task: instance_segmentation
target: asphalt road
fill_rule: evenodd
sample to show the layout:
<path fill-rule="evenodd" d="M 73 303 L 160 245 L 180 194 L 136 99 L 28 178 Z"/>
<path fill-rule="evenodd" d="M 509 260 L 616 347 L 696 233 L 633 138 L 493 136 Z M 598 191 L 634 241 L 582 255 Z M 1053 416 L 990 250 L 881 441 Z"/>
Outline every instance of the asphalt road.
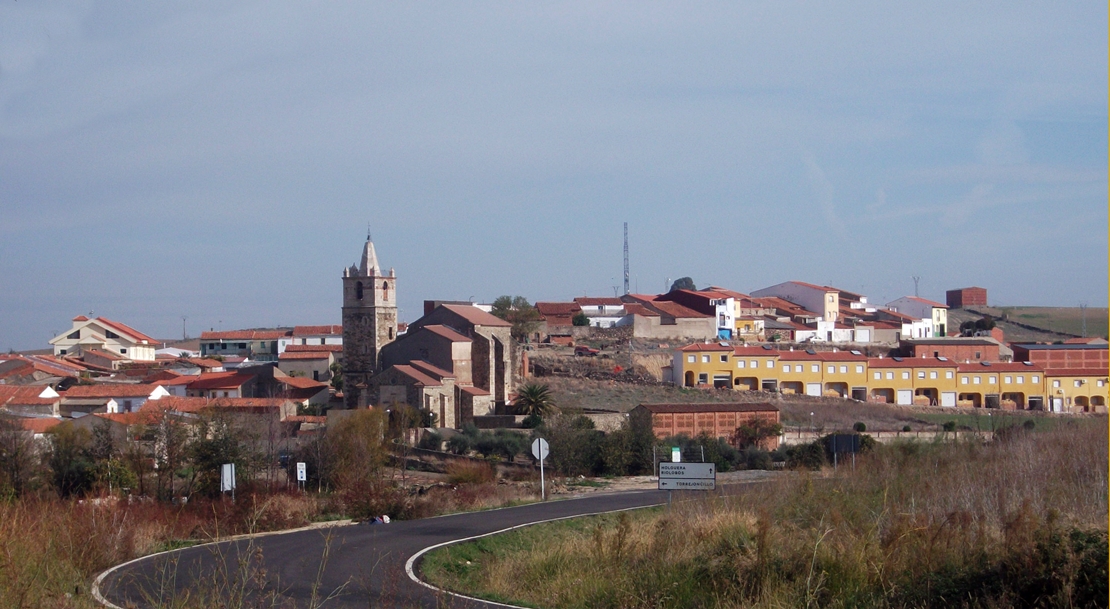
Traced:
<path fill-rule="evenodd" d="M 666 501 L 666 492 L 654 490 L 601 494 L 503 509 L 378 525 L 363 524 L 301 531 L 212 544 L 140 559 L 126 564 L 107 574 L 99 586 L 102 594 L 111 603 L 123 609 L 167 606 L 171 598 L 249 598 L 254 603 L 262 596 L 266 606 L 330 609 L 381 607 L 495 607 L 500 605 L 446 595 L 412 580 L 406 571 L 406 564 L 421 551 L 433 546 L 540 521 L 656 505 Z"/>

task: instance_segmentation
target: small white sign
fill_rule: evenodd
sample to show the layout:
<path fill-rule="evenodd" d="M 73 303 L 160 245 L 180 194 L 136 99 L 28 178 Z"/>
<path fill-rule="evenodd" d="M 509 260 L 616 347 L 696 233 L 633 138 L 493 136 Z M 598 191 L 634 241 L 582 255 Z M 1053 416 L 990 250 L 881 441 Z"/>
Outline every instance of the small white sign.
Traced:
<path fill-rule="evenodd" d="M 547 441 L 542 438 L 538 438 L 531 444 L 531 449 L 533 456 L 541 462 L 545 460 L 549 453 L 549 446 Z"/>
<path fill-rule="evenodd" d="M 681 451 L 680 447 L 672 447 L 672 451 L 671 462 L 676 463 L 681 462 Z"/>
<path fill-rule="evenodd" d="M 302 462 L 297 462 L 296 466 L 297 474 L 297 480 L 300 482 L 305 482 L 307 479 L 307 472 L 306 463 Z"/>
<path fill-rule="evenodd" d="M 221 492 L 233 491 L 236 487 L 235 476 L 235 464 L 231 463 L 221 465 L 221 484 L 220 488 Z"/>

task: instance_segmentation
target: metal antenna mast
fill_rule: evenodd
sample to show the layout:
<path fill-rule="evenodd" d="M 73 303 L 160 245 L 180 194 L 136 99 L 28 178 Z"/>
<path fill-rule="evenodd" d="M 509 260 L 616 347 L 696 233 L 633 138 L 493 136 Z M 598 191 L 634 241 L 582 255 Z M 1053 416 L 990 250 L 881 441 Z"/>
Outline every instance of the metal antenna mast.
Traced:
<path fill-rule="evenodd" d="M 1087 320 L 1086 313 L 1087 305 L 1084 303 L 1079 305 L 1081 310 L 1082 316 L 1082 337 L 1086 338 L 1087 334 Z"/>
<path fill-rule="evenodd" d="M 624 243 L 623 254 L 624 268 L 623 266 L 624 274 L 624 294 L 630 294 L 629 277 L 629 261 L 628 238 L 628 223 L 624 221 Z"/>
<path fill-rule="evenodd" d="M 918 288 L 920 277 L 915 275 L 916 276 L 912 276 L 915 286 L 915 294 L 914 292 L 915 297 L 919 297 L 919 293 Z"/>

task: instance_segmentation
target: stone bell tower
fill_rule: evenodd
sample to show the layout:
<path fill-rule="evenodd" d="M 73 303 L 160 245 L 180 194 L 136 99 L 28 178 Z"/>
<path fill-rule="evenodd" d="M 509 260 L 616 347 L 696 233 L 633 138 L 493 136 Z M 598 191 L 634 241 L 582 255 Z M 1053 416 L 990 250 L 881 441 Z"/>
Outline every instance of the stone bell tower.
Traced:
<path fill-rule="evenodd" d="M 392 268 L 388 274 L 383 274 L 379 266 L 374 246 L 368 233 L 360 264 L 345 269 L 343 275 L 343 300 L 342 313 L 343 335 L 343 388 L 345 407 L 349 409 L 364 407 L 374 402 L 373 397 L 365 394 L 368 380 L 379 371 L 379 354 L 382 347 L 396 338 L 397 325 L 396 278 Z"/>

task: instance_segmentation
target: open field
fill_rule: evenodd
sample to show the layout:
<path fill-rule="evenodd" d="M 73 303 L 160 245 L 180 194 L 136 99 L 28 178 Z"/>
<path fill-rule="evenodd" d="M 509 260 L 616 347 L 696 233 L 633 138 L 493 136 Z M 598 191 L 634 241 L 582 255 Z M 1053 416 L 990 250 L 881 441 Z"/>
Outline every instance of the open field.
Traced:
<path fill-rule="evenodd" d="M 836 476 L 797 472 L 735 496 L 687 495 L 672 507 L 547 524 L 445 548 L 429 555 L 421 570 L 435 584 L 490 599 L 546 608 L 641 607 L 1105 607 L 1107 603 L 1107 432 L 1105 420 L 1086 420 L 1071 429 L 1021 434 L 988 445 L 913 443 L 881 447 L 860 458 L 856 469 L 841 468 Z"/>

